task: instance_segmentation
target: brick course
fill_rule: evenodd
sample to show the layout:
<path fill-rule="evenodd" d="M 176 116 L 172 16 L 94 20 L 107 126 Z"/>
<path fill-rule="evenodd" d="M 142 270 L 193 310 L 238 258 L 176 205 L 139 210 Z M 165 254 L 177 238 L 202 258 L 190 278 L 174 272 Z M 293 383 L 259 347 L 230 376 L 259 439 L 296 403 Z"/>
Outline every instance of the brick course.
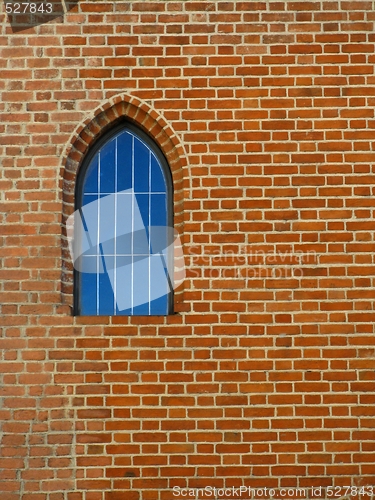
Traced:
<path fill-rule="evenodd" d="M 290 487 L 375 485 L 374 379 L 374 196 L 375 62 L 375 1 L 128 1 L 104 2 L 82 0 L 61 19 L 13 33 L 3 7 L 0 41 L 1 253 L 1 418 L 0 493 L 3 500 L 170 500 L 173 487 Z M 72 270 L 63 223 L 74 209 L 75 178 L 89 145 L 121 116 L 136 123 L 153 137 L 169 160 L 174 182 L 175 224 L 182 237 L 188 277 L 176 294 L 176 314 L 168 317 L 72 317 Z"/>

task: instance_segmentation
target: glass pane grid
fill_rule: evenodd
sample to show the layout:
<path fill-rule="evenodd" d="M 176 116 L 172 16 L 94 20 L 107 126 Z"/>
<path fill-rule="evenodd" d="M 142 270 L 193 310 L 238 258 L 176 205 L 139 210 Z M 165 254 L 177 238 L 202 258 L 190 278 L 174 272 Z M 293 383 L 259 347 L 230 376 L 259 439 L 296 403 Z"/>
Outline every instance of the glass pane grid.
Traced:
<path fill-rule="evenodd" d="M 123 131 L 112 138 L 99 149 L 87 167 L 82 190 L 82 208 L 92 203 L 96 203 L 96 234 L 91 240 L 96 249 L 96 255 L 86 252 L 82 259 L 96 259 L 96 275 L 84 274 L 80 280 L 81 314 L 112 315 L 122 314 L 131 315 L 163 315 L 168 314 L 169 293 L 168 274 L 165 258 L 159 248 L 153 253 L 151 241 L 153 231 L 152 226 L 167 226 L 167 187 L 164 173 L 160 163 L 148 145 L 136 135 L 128 131 Z M 128 224 L 131 228 L 130 235 L 121 233 L 121 225 L 126 217 L 131 218 Z M 124 213 L 125 204 L 119 202 L 121 195 L 132 196 L 128 212 Z M 108 213 L 108 203 L 107 196 L 113 196 L 113 204 Z M 140 220 L 144 230 L 139 230 Z M 161 286 L 164 292 L 160 297 Z"/>

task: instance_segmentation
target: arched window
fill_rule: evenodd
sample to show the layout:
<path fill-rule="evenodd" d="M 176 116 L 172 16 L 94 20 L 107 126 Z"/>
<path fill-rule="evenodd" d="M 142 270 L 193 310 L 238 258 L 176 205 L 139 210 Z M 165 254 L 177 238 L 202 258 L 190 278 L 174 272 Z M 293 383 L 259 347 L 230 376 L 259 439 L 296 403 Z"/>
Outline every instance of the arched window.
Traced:
<path fill-rule="evenodd" d="M 76 190 L 76 206 L 74 228 L 74 273 L 75 315 L 166 315 L 172 313 L 173 299 L 173 251 L 173 237 L 172 182 L 170 170 L 163 155 L 155 143 L 144 133 L 132 124 L 125 123 L 118 126 L 103 136 L 94 146 L 85 159 L 78 176 Z"/>

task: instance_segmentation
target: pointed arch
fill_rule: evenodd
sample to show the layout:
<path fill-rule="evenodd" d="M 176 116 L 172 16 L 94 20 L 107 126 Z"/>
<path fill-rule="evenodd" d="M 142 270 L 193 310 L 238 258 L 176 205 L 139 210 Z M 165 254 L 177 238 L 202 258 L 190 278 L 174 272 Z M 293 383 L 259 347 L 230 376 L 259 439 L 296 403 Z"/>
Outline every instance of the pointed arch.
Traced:
<path fill-rule="evenodd" d="M 153 141 L 163 154 L 170 169 L 173 187 L 174 227 L 178 231 L 183 245 L 184 209 L 184 188 L 189 188 L 184 177 L 184 171 L 187 165 L 183 148 L 171 127 L 159 114 L 146 103 L 137 98 L 124 95 L 114 97 L 111 101 L 96 110 L 93 117 L 88 119 L 77 128 L 72 137 L 63 159 L 62 182 L 62 200 L 63 204 L 62 223 L 62 275 L 61 284 L 62 302 L 73 308 L 74 273 L 67 240 L 65 225 L 67 219 L 75 210 L 75 192 L 78 174 L 88 153 L 109 130 L 123 123 L 127 123 L 135 125 Z M 183 311 L 183 284 L 174 293 L 174 308 L 175 312 Z"/>

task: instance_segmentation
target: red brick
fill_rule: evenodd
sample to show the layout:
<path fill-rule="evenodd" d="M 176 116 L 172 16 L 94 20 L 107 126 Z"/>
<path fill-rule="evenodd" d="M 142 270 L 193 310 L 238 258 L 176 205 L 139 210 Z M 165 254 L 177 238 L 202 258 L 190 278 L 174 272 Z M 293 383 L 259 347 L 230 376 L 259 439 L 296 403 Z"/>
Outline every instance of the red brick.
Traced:
<path fill-rule="evenodd" d="M 243 485 L 286 487 L 350 484 L 357 475 L 366 485 L 374 482 L 373 410 L 375 377 L 373 371 L 374 326 L 373 301 L 373 166 L 374 42 L 370 1 L 323 2 L 282 0 L 277 2 L 87 2 L 75 7 L 61 19 L 27 30 L 27 38 L 11 32 L 8 17 L 3 17 L 7 34 L 0 39 L 2 51 L 0 143 L 2 147 L 1 303 L 2 347 L 1 379 L 3 443 L 0 492 L 3 500 L 18 500 L 20 490 L 25 500 L 106 500 L 170 498 L 170 486 Z M 188 278 L 175 295 L 175 315 L 168 317 L 72 317 L 71 312 L 73 278 L 69 257 L 60 222 L 74 211 L 75 182 L 82 159 L 103 129 L 123 115 L 142 126 L 160 146 L 171 167 L 174 183 L 175 221 L 183 239 Z"/>

